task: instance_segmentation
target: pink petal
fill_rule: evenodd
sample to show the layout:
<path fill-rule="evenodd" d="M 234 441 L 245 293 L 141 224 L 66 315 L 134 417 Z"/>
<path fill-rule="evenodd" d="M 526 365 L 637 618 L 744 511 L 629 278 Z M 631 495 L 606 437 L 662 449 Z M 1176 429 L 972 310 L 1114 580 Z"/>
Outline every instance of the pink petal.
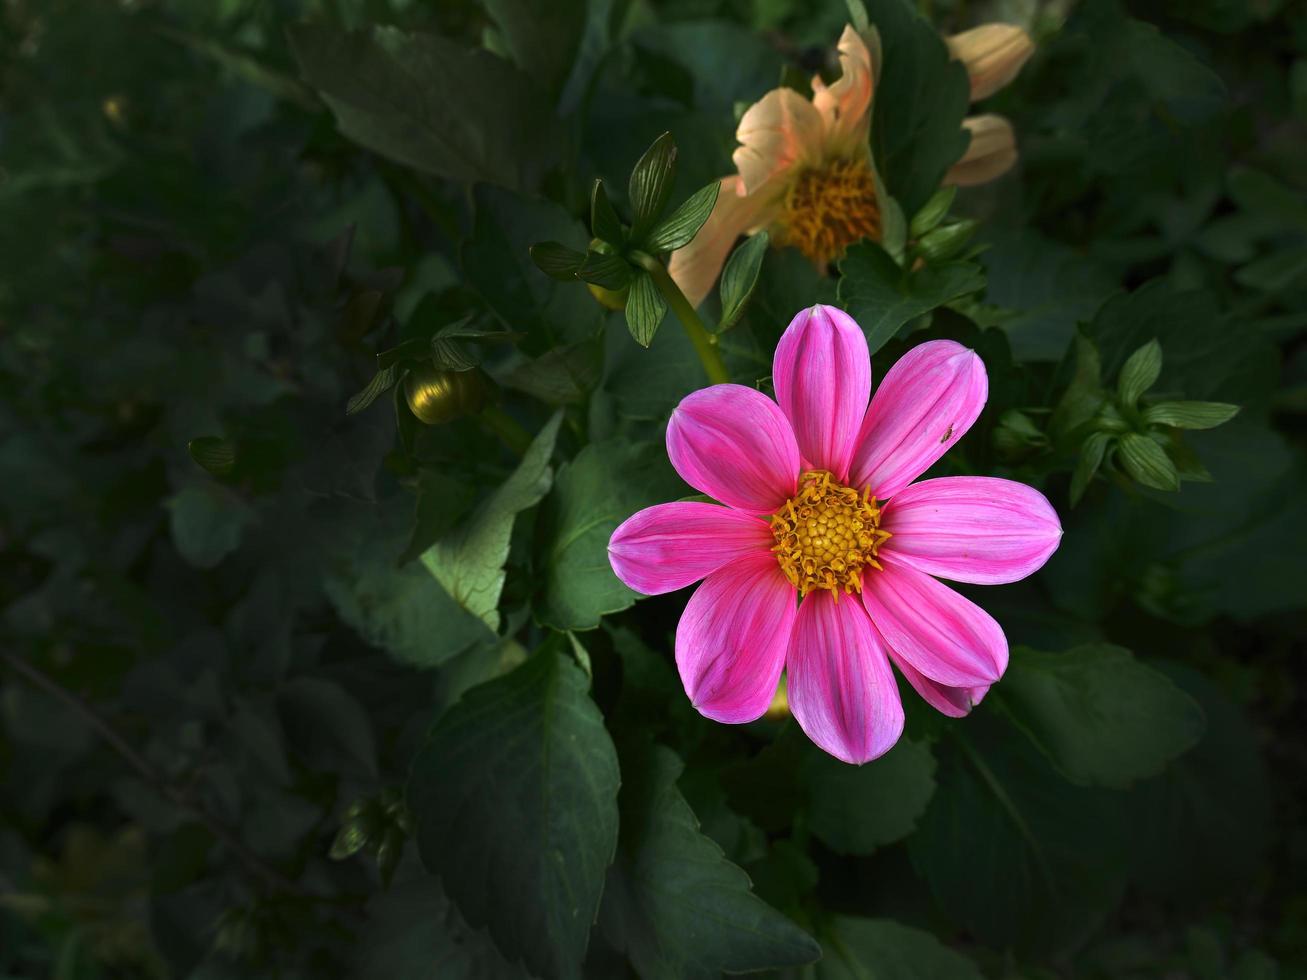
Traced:
<path fill-rule="evenodd" d="M 1001 584 L 1021 580 L 1040 568 L 1058 546 L 1062 532 L 1058 516 L 1045 496 L 1035 489 L 1013 481 L 987 477 L 946 477 L 914 483 L 894 496 L 885 509 L 881 527 L 893 536 L 881 546 L 882 553 L 891 553 L 899 563 L 953 581 L 980 584 Z"/>
<path fill-rule="evenodd" d="M 688 484 L 729 506 L 755 514 L 773 514 L 795 491 L 801 461 L 791 426 L 777 404 L 755 389 L 733 384 L 720 384 L 694 392 L 683 399 L 674 411 L 667 430 L 668 454 L 675 469 Z"/>
<path fill-rule="evenodd" d="M 677 666 L 687 694 L 700 714 L 717 721 L 732 724 L 754 721 L 765 713 L 776 691 L 796 614 L 795 589 L 783 574 L 772 555 L 740 558 L 708 576 L 691 597 L 678 624 L 675 645 Z"/>
<path fill-rule="evenodd" d="M 764 554 L 774 562 L 770 550 L 774 541 L 769 525 L 759 518 L 723 506 L 699 502 L 674 502 L 654 506 L 637 512 L 614 531 L 608 547 L 609 560 L 617 577 L 631 588 L 646 595 L 657 595 L 681 589 L 707 576 L 733 560 L 751 554 Z"/>
<path fill-rule="evenodd" d="M 989 686 L 965 688 L 948 687 L 927 678 L 891 651 L 890 657 L 903 675 L 922 698 L 935 709 L 950 717 L 962 717 L 968 714 L 973 707 L 981 702 L 989 690 Z"/>
<path fill-rule="evenodd" d="M 882 550 L 882 570 L 870 569 L 863 576 L 863 603 L 876 628 L 897 659 L 940 685 L 963 688 L 988 686 L 1001 677 L 1008 663 L 1008 647 L 1005 635 L 992 617 L 966 598 L 926 574 L 898 563 Z"/>
<path fill-rule="evenodd" d="M 773 379 L 779 404 L 792 425 L 802 457 L 816 468 L 828 470 L 842 481 L 847 475 L 849 462 L 871 392 L 871 369 L 868 348 L 863 331 L 851 317 L 835 307 L 818 305 L 797 314 L 779 341 L 774 358 Z"/>
<path fill-rule="evenodd" d="M 881 756 L 895 744 L 903 730 L 904 714 L 885 646 L 855 596 L 836 597 L 825 589 L 807 595 L 800 605 L 787 656 L 788 699 L 795 718 L 812 741 L 828 753 L 848 763 L 860 764 Z"/>
<path fill-rule="evenodd" d="M 987 398 L 987 377 L 982 360 L 972 351 L 953 341 L 943 340 L 924 343 L 908 351 L 887 373 L 871 402 L 860 431 L 851 466 L 851 484 L 857 487 L 869 485 L 873 494 L 882 499 L 892 497 L 923 473 L 962 437 L 979 415 Z"/>

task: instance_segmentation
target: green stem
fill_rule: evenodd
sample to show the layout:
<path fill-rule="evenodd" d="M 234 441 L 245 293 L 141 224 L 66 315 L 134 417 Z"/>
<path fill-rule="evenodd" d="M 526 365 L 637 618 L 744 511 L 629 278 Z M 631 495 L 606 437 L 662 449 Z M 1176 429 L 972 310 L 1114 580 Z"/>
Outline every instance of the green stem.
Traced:
<path fill-rule="evenodd" d="M 491 405 L 482 409 L 480 416 L 482 420 L 504 443 L 507 447 L 520 457 L 524 455 L 531 444 L 533 438 L 531 434 L 509 415 L 497 406 Z"/>
<path fill-rule="evenodd" d="M 640 252 L 631 252 L 629 257 L 649 273 L 660 292 L 680 321 L 702 363 L 708 378 L 712 385 L 729 382 L 729 375 L 722 360 L 715 338 L 707 329 L 702 320 L 670 276 L 665 266 L 653 256 Z"/>

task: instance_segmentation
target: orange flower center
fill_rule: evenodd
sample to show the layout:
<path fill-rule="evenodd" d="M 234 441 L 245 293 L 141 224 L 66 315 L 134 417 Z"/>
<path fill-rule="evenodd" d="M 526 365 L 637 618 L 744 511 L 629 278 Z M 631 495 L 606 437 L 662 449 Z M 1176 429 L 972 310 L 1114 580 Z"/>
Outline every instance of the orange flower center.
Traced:
<path fill-rule="evenodd" d="M 876 558 L 879 547 L 891 534 L 879 528 L 881 510 L 867 488 L 860 492 L 836 481 L 830 471 L 812 470 L 801 474 L 799 492 L 771 517 L 771 528 L 776 544 L 772 549 L 782 570 L 802 596 L 816 589 L 829 589 L 838 598 L 839 592 L 861 592 L 863 567 L 882 568 Z"/>
<path fill-rule="evenodd" d="M 864 238 L 879 240 L 881 232 L 881 218 L 874 177 L 869 162 L 864 159 L 831 161 L 821 167 L 802 170 L 787 190 L 775 244 L 794 246 L 819 265 L 824 266 L 843 256 L 848 246 Z"/>

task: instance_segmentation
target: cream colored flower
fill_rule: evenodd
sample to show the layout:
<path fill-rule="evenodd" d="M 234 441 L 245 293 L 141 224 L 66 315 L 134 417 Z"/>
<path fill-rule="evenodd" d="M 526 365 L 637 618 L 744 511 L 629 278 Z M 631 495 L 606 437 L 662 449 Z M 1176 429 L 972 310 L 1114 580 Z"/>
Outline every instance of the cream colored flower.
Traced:
<path fill-rule="evenodd" d="M 669 272 L 691 303 L 697 306 L 711 290 L 738 236 L 768 230 L 776 246 L 795 246 L 823 270 L 863 237 L 879 240 L 882 230 L 882 189 L 870 151 L 869 131 L 881 53 L 873 31 L 869 43 L 851 26 L 846 26 L 838 45 L 841 75 L 832 85 L 814 77 L 811 101 L 790 88 L 773 89 L 744 113 L 737 130 L 738 147 L 732 156 L 738 173 L 724 178 L 713 213 L 691 243 L 671 255 Z M 1020 27 L 991 23 L 945 39 L 953 56 L 967 67 L 973 100 L 984 98 L 1011 81 L 1034 49 L 1029 37 Z M 973 137 L 966 153 L 946 175 L 945 182 L 968 185 L 989 181 L 1009 169 L 1016 160 L 1015 138 L 1010 124 L 997 115 L 982 115 L 963 121 Z"/>

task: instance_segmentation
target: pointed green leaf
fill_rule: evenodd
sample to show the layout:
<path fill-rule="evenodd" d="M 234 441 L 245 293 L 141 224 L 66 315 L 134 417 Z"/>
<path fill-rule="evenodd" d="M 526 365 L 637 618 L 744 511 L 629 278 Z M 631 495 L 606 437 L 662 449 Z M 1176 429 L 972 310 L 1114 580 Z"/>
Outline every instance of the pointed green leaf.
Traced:
<path fill-rule="evenodd" d="M 625 308 L 625 315 L 629 330 L 633 338 L 644 347 L 649 347 L 657 330 L 663 319 L 667 309 L 666 302 L 654 283 L 651 274 L 639 269 L 632 281 Z"/>
<path fill-rule="evenodd" d="M 593 237 L 619 248 L 625 243 L 625 236 L 621 222 L 604 188 L 602 180 L 596 179 L 592 187 L 591 206 L 591 229 Z"/>
<path fill-rule="evenodd" d="M 974 235 L 979 223 L 972 218 L 940 226 L 924 235 L 917 244 L 915 252 L 928 263 L 939 263 L 955 257 L 963 251 Z"/>
<path fill-rule="evenodd" d="M 649 251 L 656 253 L 671 251 L 682 247 L 692 241 L 711 214 L 720 190 L 720 181 L 715 181 L 696 192 L 680 205 L 665 219 L 658 223 L 643 242 L 644 247 Z"/>
<path fill-rule="evenodd" d="M 621 797 L 621 833 L 617 860 L 609 873 L 600 924 L 610 942 L 629 956 L 641 977 L 675 977 L 684 980 L 715 980 L 724 972 L 735 973 L 794 966 L 812 962 L 822 954 L 819 945 L 798 926 L 750 892 L 749 876 L 727 860 L 718 845 L 700 832 L 698 821 L 675 784 L 684 766 L 670 750 L 650 743 L 625 751 Z"/>
<path fill-rule="evenodd" d="M 722 312 L 718 325 L 718 332 L 727 330 L 738 321 L 755 289 L 761 266 L 771 239 L 765 230 L 747 238 L 729 257 L 721 276 L 720 289 Z"/>
<path fill-rule="evenodd" d="M 1087 437 L 1081 447 L 1080 454 L 1073 472 L 1070 488 L 1070 501 L 1073 507 L 1077 504 L 1101 465 L 1108 447 L 1114 437 L 1108 433 L 1096 432 Z"/>
<path fill-rule="evenodd" d="M 911 238 L 916 239 L 933 230 L 948 214 L 957 193 L 957 185 L 950 185 L 939 188 L 912 218 L 910 223 L 908 233 Z"/>
<path fill-rule="evenodd" d="M 618 763 L 601 714 L 587 692 L 589 679 L 569 658 L 545 649 L 508 674 L 474 688 L 442 715 L 413 765 L 408 790 L 420 855 L 472 927 L 487 927 L 497 946 L 510 958 L 523 960 L 532 972 L 544 977 L 578 978 L 618 833 Z"/>
<path fill-rule="evenodd" d="M 1153 439 L 1128 431 L 1119 438 L 1117 456 L 1124 471 L 1136 482 L 1151 488 L 1166 491 L 1179 490 L 1179 480 L 1176 468 L 1161 447 Z"/>
<path fill-rule="evenodd" d="M 664 132 L 654 142 L 636 164 L 630 176 L 628 189 L 633 221 L 631 232 L 632 239 L 637 242 L 654 226 L 667 204 L 675 177 L 677 149 L 671 132 Z"/>
<path fill-rule="evenodd" d="M 1106 396 L 1101 383 L 1102 372 L 1100 358 L 1095 344 L 1083 331 L 1077 330 L 1074 335 L 1069 356 L 1074 359 L 1074 375 L 1054 410 L 1049 422 L 1049 431 L 1055 441 L 1076 433 L 1079 428 L 1093 418 L 1102 405 Z"/>
<path fill-rule="evenodd" d="M 517 514 L 539 502 L 552 484 L 552 471 L 549 465 L 562 416 L 557 412 L 533 440 L 515 472 L 480 505 L 466 520 L 422 554 L 421 561 L 459 606 L 478 617 L 492 630 L 499 630 L 498 602 L 505 578 L 504 565 L 507 559 L 513 524 Z"/>
<path fill-rule="evenodd" d="M 617 291 L 631 284 L 636 272 L 626 260 L 614 254 L 591 251 L 586 255 L 585 260 L 577 272 L 578 278 L 606 289 Z"/>
<path fill-rule="evenodd" d="M 580 269 L 586 258 L 585 254 L 560 243 L 552 241 L 547 241 L 531 245 L 529 252 L 534 264 L 544 273 L 554 279 L 566 282 L 575 280 Z"/>
<path fill-rule="evenodd" d="M 236 444 L 228 440 L 216 437 L 199 437 L 188 442 L 187 449 L 193 461 L 207 472 L 216 477 L 223 477 L 229 475 L 235 467 L 236 459 Z"/>
<path fill-rule="evenodd" d="M 1161 425 L 1190 430 L 1211 429 L 1232 419 L 1240 410 L 1240 406 L 1226 403 L 1189 401 L 1160 403 L 1147 407 L 1143 414 L 1146 422 L 1151 425 Z"/>
<path fill-rule="evenodd" d="M 1162 366 L 1162 348 L 1155 338 L 1139 348 L 1127 359 L 1120 372 L 1118 379 L 1118 393 L 1123 404 L 1132 408 L 1137 402 L 1139 397 L 1153 386 L 1160 374 Z"/>
<path fill-rule="evenodd" d="M 377 371 L 367 386 L 350 398 L 346 406 L 346 415 L 352 415 L 362 411 L 368 407 L 379 397 L 396 384 L 402 371 L 402 365 L 396 362 L 391 363 Z"/>

